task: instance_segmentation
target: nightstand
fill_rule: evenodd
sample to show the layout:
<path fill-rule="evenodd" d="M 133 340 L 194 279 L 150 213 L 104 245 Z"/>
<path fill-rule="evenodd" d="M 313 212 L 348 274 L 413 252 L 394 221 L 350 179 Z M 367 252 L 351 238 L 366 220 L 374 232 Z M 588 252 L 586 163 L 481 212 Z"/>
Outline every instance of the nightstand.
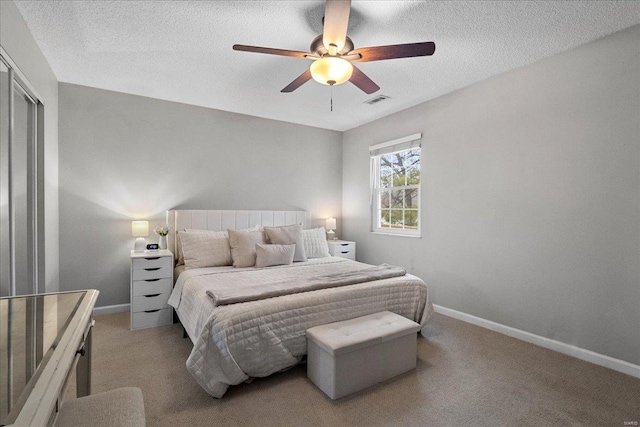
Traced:
<path fill-rule="evenodd" d="M 336 240 L 327 240 L 329 251 L 331 256 L 343 257 L 352 260 L 356 260 L 356 243 L 352 241 Z"/>
<path fill-rule="evenodd" d="M 137 252 L 131 251 L 131 279 L 130 284 L 131 294 L 130 298 L 131 304 L 131 329 L 133 330 L 172 324 L 173 319 L 171 307 L 167 304 L 173 285 L 173 253 L 167 250 Z"/>

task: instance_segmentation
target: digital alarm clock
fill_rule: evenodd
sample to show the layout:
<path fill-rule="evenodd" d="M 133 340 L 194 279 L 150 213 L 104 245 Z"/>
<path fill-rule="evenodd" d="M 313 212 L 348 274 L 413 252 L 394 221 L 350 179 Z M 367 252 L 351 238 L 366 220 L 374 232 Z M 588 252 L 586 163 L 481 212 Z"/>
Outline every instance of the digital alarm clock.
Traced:
<path fill-rule="evenodd" d="M 155 251 L 159 249 L 159 245 L 156 243 L 151 243 L 146 245 L 146 249 L 150 251 Z"/>

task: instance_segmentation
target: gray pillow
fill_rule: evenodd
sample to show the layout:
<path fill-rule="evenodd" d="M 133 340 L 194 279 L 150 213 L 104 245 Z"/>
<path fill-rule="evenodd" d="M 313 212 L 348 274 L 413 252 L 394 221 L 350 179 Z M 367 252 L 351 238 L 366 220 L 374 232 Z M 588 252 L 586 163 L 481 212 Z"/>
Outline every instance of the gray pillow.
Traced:
<path fill-rule="evenodd" d="M 293 261 L 295 250 L 295 244 L 286 245 L 266 244 L 256 243 L 256 262 L 255 266 L 259 268 L 264 267 L 280 265 L 290 265 Z"/>
<path fill-rule="evenodd" d="M 273 244 L 286 245 L 295 244 L 295 252 L 293 261 L 307 261 L 302 233 L 302 226 L 299 224 L 279 227 L 264 227 L 265 233 L 269 242 Z"/>
<path fill-rule="evenodd" d="M 229 229 L 228 232 L 232 258 L 234 267 L 251 267 L 255 265 L 256 259 L 256 243 L 265 243 L 264 239 L 264 235 L 262 231 L 247 231 L 233 230 Z"/>

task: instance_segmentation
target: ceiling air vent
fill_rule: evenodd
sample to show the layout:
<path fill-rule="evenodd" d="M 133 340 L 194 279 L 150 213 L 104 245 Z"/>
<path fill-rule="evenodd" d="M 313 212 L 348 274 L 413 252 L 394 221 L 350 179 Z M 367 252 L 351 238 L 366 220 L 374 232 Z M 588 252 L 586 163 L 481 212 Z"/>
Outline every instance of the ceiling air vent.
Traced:
<path fill-rule="evenodd" d="M 375 97 L 364 102 L 366 104 L 373 105 L 380 102 L 385 100 L 390 99 L 390 97 L 385 95 L 380 95 L 376 97 Z"/>

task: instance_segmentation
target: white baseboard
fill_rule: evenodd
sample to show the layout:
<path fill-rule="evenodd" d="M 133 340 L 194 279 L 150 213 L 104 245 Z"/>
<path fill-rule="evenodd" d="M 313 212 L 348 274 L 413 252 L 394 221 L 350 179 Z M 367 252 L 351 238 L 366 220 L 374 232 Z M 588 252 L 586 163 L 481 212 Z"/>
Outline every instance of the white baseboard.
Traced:
<path fill-rule="evenodd" d="M 95 307 L 93 310 L 93 314 L 96 315 L 111 314 L 130 311 L 130 304 L 129 303 L 125 304 L 113 305 L 109 306 Z"/>
<path fill-rule="evenodd" d="M 624 373 L 640 379 L 640 366 L 631 363 L 558 341 L 547 338 L 514 328 L 471 315 L 434 304 L 435 312 L 506 335 L 533 344 L 549 349 L 589 362 Z"/>

